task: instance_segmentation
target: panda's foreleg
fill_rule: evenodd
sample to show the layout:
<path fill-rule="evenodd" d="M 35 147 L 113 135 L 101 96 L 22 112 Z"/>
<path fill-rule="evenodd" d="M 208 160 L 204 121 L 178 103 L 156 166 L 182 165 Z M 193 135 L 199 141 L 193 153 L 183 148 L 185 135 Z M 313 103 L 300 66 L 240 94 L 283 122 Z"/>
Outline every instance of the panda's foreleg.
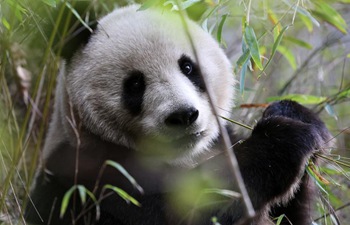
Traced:
<path fill-rule="evenodd" d="M 276 204 L 282 203 L 290 206 L 290 208 L 286 207 L 284 209 L 290 212 L 294 211 L 294 215 L 290 214 L 292 218 L 298 225 L 309 224 L 310 219 L 308 213 L 302 212 L 311 204 L 309 196 L 312 192 L 310 188 L 306 177 L 303 178 L 305 167 L 312 153 L 317 150 L 328 135 L 328 132 L 321 120 L 314 114 L 306 108 L 294 102 L 288 101 L 284 101 L 273 104 L 267 108 L 262 119 L 258 122 L 253 131 L 251 136 L 241 144 L 235 146 L 235 152 L 241 171 L 243 178 L 253 204 L 256 210 L 267 209 Z"/>

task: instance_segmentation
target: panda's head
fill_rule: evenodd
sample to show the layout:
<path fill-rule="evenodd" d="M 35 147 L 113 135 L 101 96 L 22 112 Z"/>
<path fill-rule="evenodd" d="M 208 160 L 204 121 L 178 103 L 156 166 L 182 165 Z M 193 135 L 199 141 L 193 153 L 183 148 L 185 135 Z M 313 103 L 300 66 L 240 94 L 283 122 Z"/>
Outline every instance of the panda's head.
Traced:
<path fill-rule="evenodd" d="M 78 112 L 86 129 L 108 141 L 135 149 L 141 152 L 154 151 L 158 154 L 169 154 L 177 159 L 196 155 L 206 150 L 218 136 L 219 130 L 208 100 L 207 91 L 199 72 L 199 68 L 208 83 L 208 87 L 214 92 L 214 103 L 221 116 L 228 117 L 231 110 L 232 104 L 234 79 L 229 61 L 214 39 L 193 22 L 187 20 L 188 28 L 198 55 L 198 62 L 179 15 L 155 9 L 150 9 L 143 11 L 136 11 L 140 6 L 131 6 L 126 8 L 116 10 L 100 20 L 96 29 L 85 46 L 74 55 L 68 66 L 66 78 L 70 100 Z"/>

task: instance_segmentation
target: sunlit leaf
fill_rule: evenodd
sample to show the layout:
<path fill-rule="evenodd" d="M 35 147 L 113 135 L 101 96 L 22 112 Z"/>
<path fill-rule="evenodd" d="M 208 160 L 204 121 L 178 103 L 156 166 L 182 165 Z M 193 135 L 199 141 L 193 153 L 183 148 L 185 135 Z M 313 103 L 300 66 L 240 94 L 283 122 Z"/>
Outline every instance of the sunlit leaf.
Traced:
<path fill-rule="evenodd" d="M 52 7 L 56 7 L 56 0 L 41 0 L 42 2 Z"/>
<path fill-rule="evenodd" d="M 259 76 L 263 73 L 271 62 L 277 50 L 278 46 L 279 46 L 285 31 L 289 28 L 289 26 L 285 26 L 281 31 L 279 35 L 274 43 L 272 48 L 272 52 L 267 62 L 264 67 Z"/>
<path fill-rule="evenodd" d="M 338 118 L 337 117 L 335 113 L 334 109 L 330 104 L 326 104 L 325 107 L 326 112 L 331 116 L 334 118 Z"/>
<path fill-rule="evenodd" d="M 10 24 L 9 23 L 6 19 L 6 18 L 3 17 L 2 19 L 2 23 L 7 30 L 10 30 L 11 28 Z"/>
<path fill-rule="evenodd" d="M 145 10 L 153 6 L 157 5 L 163 1 L 161 0 L 146 0 L 140 7 L 138 10 L 139 11 Z"/>
<path fill-rule="evenodd" d="M 240 77 L 240 94 L 242 95 L 244 91 L 245 85 L 245 78 L 248 65 L 248 61 L 249 61 L 248 59 L 243 65 L 241 70 Z M 248 58 L 250 59 L 250 57 Z"/>
<path fill-rule="evenodd" d="M 250 51 L 250 54 L 253 60 L 257 67 L 261 70 L 263 69 L 263 66 L 261 60 L 259 48 L 258 42 L 254 31 L 253 28 L 248 25 L 247 25 L 245 29 L 244 36 L 245 39 L 247 44 Z"/>
<path fill-rule="evenodd" d="M 130 202 L 137 206 L 141 207 L 141 205 L 138 201 L 123 190 L 117 187 L 116 187 L 108 184 L 104 186 L 104 189 L 109 189 L 113 191 L 119 195 L 121 197 L 128 203 Z"/>
<path fill-rule="evenodd" d="M 282 221 L 285 216 L 285 214 L 280 215 L 277 219 L 276 224 L 276 225 L 280 225 Z"/>
<path fill-rule="evenodd" d="M 273 30 L 274 43 L 276 41 L 280 33 L 280 29 L 276 26 Z"/>
<path fill-rule="evenodd" d="M 183 1 L 169 0 L 164 3 L 164 6 L 170 5 L 172 6 L 171 10 L 177 11 L 180 10 L 184 10 L 188 8 L 201 1 L 202 0 L 191 0 Z"/>
<path fill-rule="evenodd" d="M 125 176 L 134 187 L 141 193 L 145 192 L 143 190 L 143 189 L 136 181 L 125 169 L 122 165 L 118 163 L 111 160 L 106 160 L 105 164 L 114 167 L 116 169 Z"/>
<path fill-rule="evenodd" d="M 71 196 L 77 187 L 78 186 L 74 186 L 70 188 L 65 194 L 62 200 L 60 212 L 60 217 L 62 218 L 64 215 L 68 207 Z"/>
<path fill-rule="evenodd" d="M 325 2 L 319 1 L 320 2 L 315 2 L 316 9 L 311 12 L 316 16 L 327 22 L 335 27 L 340 31 L 344 33 L 347 33 L 346 28 L 347 30 L 347 25 L 345 21 L 342 17 L 335 9 Z"/>
<path fill-rule="evenodd" d="M 306 16 L 311 22 L 312 20 L 312 23 L 319 27 L 320 25 L 318 21 L 305 9 L 299 5 L 298 5 L 297 9 L 296 9 L 298 13 L 301 13 L 299 14 Z M 284 1 L 283 2 L 285 3 L 291 7 L 292 7 L 293 10 L 295 10 L 295 6 L 296 7 L 294 3 L 292 3 L 288 0 Z"/>
<path fill-rule="evenodd" d="M 337 96 L 338 99 L 345 98 L 346 98 L 350 97 L 350 89 L 346 89 L 346 90 L 340 92 Z"/>
<path fill-rule="evenodd" d="M 297 68 L 295 57 L 291 50 L 285 47 L 286 46 L 279 45 L 277 48 L 277 49 L 287 60 L 291 66 L 294 70 Z"/>
<path fill-rule="evenodd" d="M 64 3 L 66 4 L 67 8 L 69 8 L 73 14 L 79 21 L 82 25 L 92 33 L 93 31 L 87 23 L 82 19 L 80 15 L 69 2 Z"/>
<path fill-rule="evenodd" d="M 326 100 L 326 97 L 316 96 L 312 95 L 294 94 L 289 94 L 291 95 L 277 96 L 273 96 L 268 98 L 267 101 L 270 102 L 282 100 L 288 99 L 291 100 L 298 102 L 301 104 L 318 104 Z"/>
<path fill-rule="evenodd" d="M 270 9 L 268 9 L 268 18 L 271 22 L 274 26 L 275 25 L 279 23 L 279 22 L 275 13 Z"/>
<path fill-rule="evenodd" d="M 311 49 L 313 48 L 312 45 L 300 39 L 295 38 L 290 36 L 285 36 L 283 40 L 286 41 L 290 42 L 299 46 L 307 49 Z"/>
<path fill-rule="evenodd" d="M 209 188 L 211 189 L 206 189 L 204 190 L 204 194 L 216 194 L 224 196 L 232 199 L 239 198 L 241 197 L 241 194 L 237 192 L 231 190 L 223 189 L 213 188 Z"/>
<path fill-rule="evenodd" d="M 218 43 L 220 43 L 221 45 L 222 41 L 222 33 L 223 27 L 227 17 L 227 14 L 226 14 L 224 15 L 223 15 L 219 24 L 217 34 L 217 39 Z"/>
<path fill-rule="evenodd" d="M 313 30 L 313 24 L 309 17 L 306 16 L 301 14 L 300 16 L 299 14 L 299 17 L 304 24 L 307 28 L 309 32 L 312 32 Z"/>
<path fill-rule="evenodd" d="M 201 2 L 201 0 L 186 0 L 188 1 L 181 2 L 181 5 L 180 3 L 181 10 L 187 9 L 188 8 L 199 2 Z"/>
<path fill-rule="evenodd" d="M 84 186 L 80 185 L 78 185 L 77 188 L 78 189 L 80 198 L 82 203 L 84 204 L 86 201 L 86 188 Z"/>

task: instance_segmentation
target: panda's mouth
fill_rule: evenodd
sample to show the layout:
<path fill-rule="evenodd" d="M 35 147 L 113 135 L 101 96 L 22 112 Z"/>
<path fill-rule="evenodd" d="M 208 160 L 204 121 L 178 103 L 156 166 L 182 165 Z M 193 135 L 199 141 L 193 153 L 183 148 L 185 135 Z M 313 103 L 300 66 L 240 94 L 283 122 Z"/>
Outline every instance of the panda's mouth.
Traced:
<path fill-rule="evenodd" d="M 198 131 L 200 132 L 196 132 L 181 136 L 177 138 L 173 139 L 174 144 L 175 143 L 188 145 L 186 144 L 194 144 L 204 137 L 205 135 L 205 131 Z"/>

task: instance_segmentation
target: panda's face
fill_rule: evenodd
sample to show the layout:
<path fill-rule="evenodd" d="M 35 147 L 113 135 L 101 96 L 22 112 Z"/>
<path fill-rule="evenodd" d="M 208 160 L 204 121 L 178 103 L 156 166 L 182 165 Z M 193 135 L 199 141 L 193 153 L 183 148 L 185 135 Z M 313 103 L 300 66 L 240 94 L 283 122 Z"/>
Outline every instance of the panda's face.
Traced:
<path fill-rule="evenodd" d="M 189 29 L 197 51 L 198 61 L 178 15 L 152 10 L 140 11 L 134 6 L 113 12 L 101 20 L 97 30 L 91 37 L 89 42 L 73 59 L 68 69 L 67 81 L 69 93 L 72 102 L 77 108 L 86 128 L 106 140 L 133 148 L 140 151 L 149 151 L 173 155 L 196 154 L 206 150 L 218 135 L 218 126 L 209 104 L 206 88 L 211 88 L 215 94 L 214 103 L 221 116 L 228 116 L 232 106 L 233 90 L 234 81 L 229 62 L 222 51 L 211 37 L 192 22 L 188 21 Z M 209 86 L 205 87 L 200 71 L 208 82 Z"/>

